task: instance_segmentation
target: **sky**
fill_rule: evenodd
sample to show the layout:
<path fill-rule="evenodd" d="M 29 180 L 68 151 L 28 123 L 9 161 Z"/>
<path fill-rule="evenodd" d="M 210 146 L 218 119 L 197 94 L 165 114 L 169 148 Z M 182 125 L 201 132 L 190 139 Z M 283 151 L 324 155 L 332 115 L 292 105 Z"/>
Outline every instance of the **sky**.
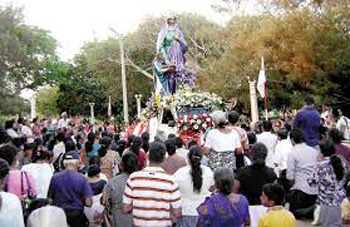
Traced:
<path fill-rule="evenodd" d="M 211 6 L 219 0 L 0 0 L 1 5 L 11 4 L 15 6 L 23 7 L 25 19 L 26 23 L 51 31 L 52 35 L 58 40 L 60 46 L 58 52 L 62 60 L 71 60 L 83 45 L 84 42 L 96 39 L 102 40 L 114 35 L 110 30 L 110 27 L 123 34 L 136 30 L 138 25 L 148 16 L 158 16 L 172 12 L 178 13 L 185 12 L 197 13 L 205 16 L 209 19 L 220 23 L 224 23 L 229 19 L 228 15 L 225 15 L 214 12 Z"/>

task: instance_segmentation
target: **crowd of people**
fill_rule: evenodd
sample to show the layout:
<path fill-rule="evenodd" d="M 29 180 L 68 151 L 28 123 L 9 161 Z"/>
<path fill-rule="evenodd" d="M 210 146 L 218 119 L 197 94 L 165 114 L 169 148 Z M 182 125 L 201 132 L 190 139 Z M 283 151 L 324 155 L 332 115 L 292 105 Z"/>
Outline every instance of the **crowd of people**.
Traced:
<path fill-rule="evenodd" d="M 47 119 L 30 121 L 20 118 L 6 122 L 4 129 L 0 130 L 0 226 L 8 227 L 81 226 L 184 226 L 257 226 L 261 227 L 296 226 L 296 219 L 309 219 L 313 224 L 328 227 L 350 224 L 350 184 L 348 171 L 350 160 L 350 149 L 343 141 L 350 138 L 349 119 L 339 110 L 338 122 L 329 108 L 321 115 L 309 99 L 295 116 L 282 117 L 278 120 L 257 122 L 250 127 L 239 124 L 240 114 L 235 111 L 214 111 L 211 116 L 215 126 L 204 133 L 200 141 L 183 141 L 178 135 L 170 133 L 166 138 L 158 136 L 152 139 L 146 131 L 140 136 L 122 134 L 123 130 L 105 123 L 96 130 L 78 117 L 70 118 L 64 112 L 58 122 Z"/>

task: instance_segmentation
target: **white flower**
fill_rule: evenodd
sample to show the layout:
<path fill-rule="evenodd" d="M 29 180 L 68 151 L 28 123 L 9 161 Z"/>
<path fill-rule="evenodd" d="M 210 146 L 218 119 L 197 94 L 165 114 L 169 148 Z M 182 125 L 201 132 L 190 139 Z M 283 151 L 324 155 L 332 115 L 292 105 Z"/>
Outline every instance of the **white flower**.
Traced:
<path fill-rule="evenodd" d="M 199 117 L 196 115 L 197 114 L 193 115 L 193 119 L 197 119 Z"/>
<path fill-rule="evenodd" d="M 201 120 L 198 119 L 197 122 L 198 125 L 201 124 Z"/>
<path fill-rule="evenodd" d="M 211 122 L 211 118 L 207 117 L 209 118 L 206 118 L 206 120 L 207 122 Z"/>
<path fill-rule="evenodd" d="M 185 127 L 184 125 L 182 129 L 185 131 L 189 130 L 188 129 L 188 128 L 185 124 Z"/>
<path fill-rule="evenodd" d="M 196 122 L 194 119 L 191 119 L 190 122 L 192 124 Z"/>
<path fill-rule="evenodd" d="M 201 126 L 205 129 L 206 129 L 208 125 L 205 123 Z"/>
<path fill-rule="evenodd" d="M 196 124 L 192 127 L 196 130 L 200 129 L 198 128 L 200 127 Z"/>

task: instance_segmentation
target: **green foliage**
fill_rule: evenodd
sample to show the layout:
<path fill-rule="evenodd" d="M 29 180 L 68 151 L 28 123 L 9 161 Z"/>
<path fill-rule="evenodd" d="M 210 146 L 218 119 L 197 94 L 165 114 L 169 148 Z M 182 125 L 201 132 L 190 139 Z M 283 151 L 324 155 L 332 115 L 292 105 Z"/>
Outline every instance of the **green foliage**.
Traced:
<path fill-rule="evenodd" d="M 43 116 L 49 115 L 52 116 L 57 116 L 61 113 L 60 112 L 57 105 L 58 95 L 58 87 L 46 87 L 39 89 L 35 96 L 36 102 L 36 109 L 39 114 Z"/>

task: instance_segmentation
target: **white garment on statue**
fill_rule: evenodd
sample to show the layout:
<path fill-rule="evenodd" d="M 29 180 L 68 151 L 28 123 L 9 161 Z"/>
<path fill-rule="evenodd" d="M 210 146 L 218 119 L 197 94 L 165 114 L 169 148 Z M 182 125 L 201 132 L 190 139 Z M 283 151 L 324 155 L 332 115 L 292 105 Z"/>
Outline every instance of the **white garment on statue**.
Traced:
<path fill-rule="evenodd" d="M 20 201 L 16 195 L 10 193 L 4 192 L 0 192 L 0 193 L 2 200 L 2 205 L 0 211 L 0 226 L 3 227 L 24 227 L 24 221 L 23 217 L 21 204 Z"/>
<path fill-rule="evenodd" d="M 206 140 L 204 146 L 205 147 L 209 148 L 217 152 L 231 151 L 235 151 L 237 148 L 241 148 L 241 144 L 240 137 L 236 131 L 232 130 L 231 133 L 226 134 L 222 133 L 217 129 L 213 129 L 208 132 Z"/>
<path fill-rule="evenodd" d="M 266 162 L 266 166 L 273 168 L 274 168 L 274 158 L 275 148 L 277 144 L 278 138 L 278 137 L 270 132 L 262 132 L 262 133 L 257 135 L 257 142 L 263 143 L 267 148 L 268 152 L 265 162 Z"/>
<path fill-rule="evenodd" d="M 31 174 L 35 182 L 36 190 L 38 193 L 37 198 L 47 198 L 47 195 L 51 179 L 53 175 L 53 171 L 50 165 L 46 163 L 32 163 L 30 164 L 25 165 L 22 167 L 22 171 L 25 171 Z"/>
<path fill-rule="evenodd" d="M 350 119 L 344 116 L 342 116 L 338 121 L 336 127 L 337 129 L 341 131 L 343 127 L 345 129 L 343 133 L 344 133 L 344 138 L 348 140 L 350 140 Z"/>
<path fill-rule="evenodd" d="M 191 167 L 187 166 L 181 168 L 177 171 L 174 174 L 175 179 L 179 187 L 181 196 L 182 211 L 182 215 L 194 216 L 198 216 L 197 207 L 202 203 L 203 203 L 206 197 L 210 196 L 211 192 L 209 191 L 210 187 L 215 184 L 212 170 L 208 167 L 201 165 L 203 182 L 201 192 L 197 193 L 193 191 L 193 186 L 191 174 L 190 175 Z"/>
<path fill-rule="evenodd" d="M 27 227 L 49 227 L 47 226 L 54 227 L 68 227 L 68 226 L 65 213 L 61 208 L 54 206 L 45 206 L 33 211 L 30 215 L 27 222 Z"/>
<path fill-rule="evenodd" d="M 287 167 L 287 161 L 288 155 L 291 151 L 293 147 L 291 140 L 289 138 L 279 141 L 278 142 L 275 149 L 274 159 L 274 163 L 277 164 L 277 168 L 280 170 L 285 170 Z"/>
<path fill-rule="evenodd" d="M 70 119 L 66 119 L 62 118 L 58 121 L 58 128 L 60 129 L 64 128 L 68 128 L 69 120 Z"/>

